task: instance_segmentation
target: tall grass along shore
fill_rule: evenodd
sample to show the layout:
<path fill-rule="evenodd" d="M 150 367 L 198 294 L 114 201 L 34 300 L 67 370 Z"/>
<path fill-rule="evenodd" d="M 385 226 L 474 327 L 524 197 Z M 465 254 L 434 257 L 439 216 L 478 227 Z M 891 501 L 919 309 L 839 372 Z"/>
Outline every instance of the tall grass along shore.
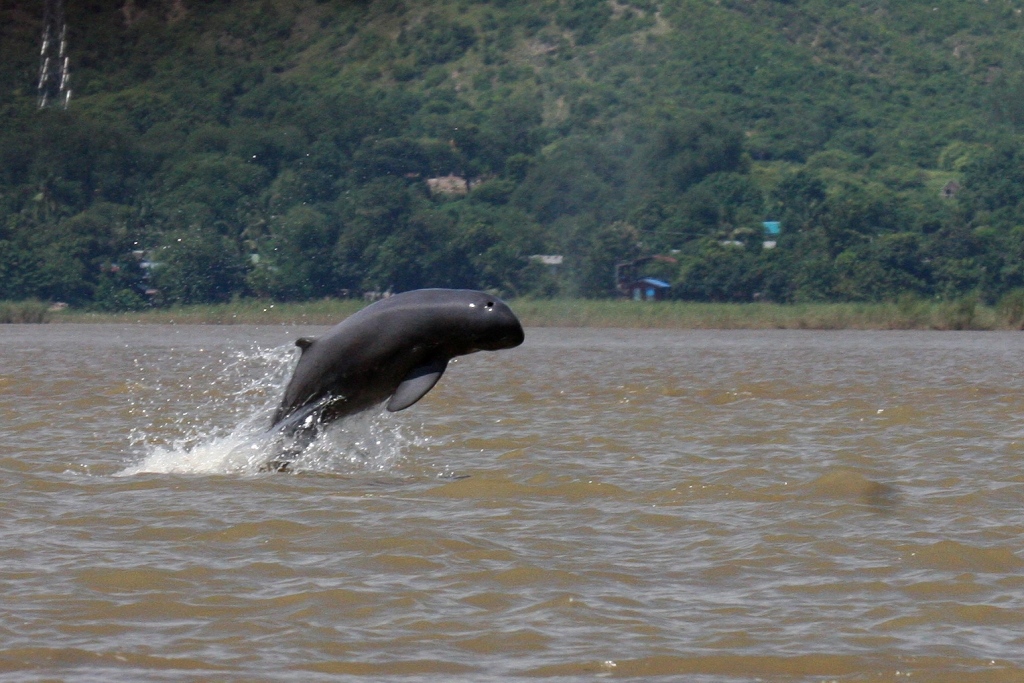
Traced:
<path fill-rule="evenodd" d="M 0 301 L 0 324 L 32 324 L 49 322 L 51 318 L 51 307 L 46 303 L 34 300 L 19 302 L 12 302 Z"/>
<path fill-rule="evenodd" d="M 923 329 L 940 330 L 1014 330 L 1024 328 L 1024 295 L 1007 296 L 996 306 L 982 305 L 972 297 L 954 301 L 932 301 L 905 299 L 892 303 L 723 304 L 684 302 L 644 303 L 618 300 L 530 299 L 511 299 L 510 304 L 527 327 L 577 327 L 695 329 L 794 329 L 823 330 L 846 329 L 881 330 Z M 306 303 L 282 303 L 253 300 L 241 300 L 226 304 L 163 308 L 121 313 L 103 313 L 70 309 L 54 310 L 39 302 L 0 302 L 0 323 L 41 323 L 246 324 L 287 324 L 332 325 L 366 305 L 363 301 L 325 299 Z"/>

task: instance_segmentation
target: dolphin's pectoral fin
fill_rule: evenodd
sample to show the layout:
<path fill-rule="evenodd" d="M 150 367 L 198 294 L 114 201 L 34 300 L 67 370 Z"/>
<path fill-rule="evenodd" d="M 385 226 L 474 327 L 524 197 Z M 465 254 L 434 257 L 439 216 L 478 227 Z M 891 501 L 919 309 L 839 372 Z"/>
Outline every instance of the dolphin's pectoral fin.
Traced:
<path fill-rule="evenodd" d="M 389 412 L 397 412 L 405 409 L 414 404 L 430 391 L 442 376 L 448 363 L 447 359 L 436 359 L 412 369 L 399 385 L 386 407 Z"/>
<path fill-rule="evenodd" d="M 316 338 L 308 337 L 301 337 L 295 341 L 295 345 L 298 346 L 304 353 L 316 340 Z"/>

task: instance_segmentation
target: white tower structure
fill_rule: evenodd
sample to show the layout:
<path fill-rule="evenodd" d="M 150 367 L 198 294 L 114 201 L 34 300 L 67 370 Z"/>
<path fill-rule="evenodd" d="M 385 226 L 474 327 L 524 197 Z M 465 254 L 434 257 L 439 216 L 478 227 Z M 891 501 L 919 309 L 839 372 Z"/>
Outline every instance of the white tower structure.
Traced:
<path fill-rule="evenodd" d="M 42 41 L 38 87 L 38 105 L 40 109 L 53 105 L 67 108 L 71 95 L 69 76 L 69 61 L 67 52 L 66 26 L 63 0 L 44 0 L 44 11 Z"/>

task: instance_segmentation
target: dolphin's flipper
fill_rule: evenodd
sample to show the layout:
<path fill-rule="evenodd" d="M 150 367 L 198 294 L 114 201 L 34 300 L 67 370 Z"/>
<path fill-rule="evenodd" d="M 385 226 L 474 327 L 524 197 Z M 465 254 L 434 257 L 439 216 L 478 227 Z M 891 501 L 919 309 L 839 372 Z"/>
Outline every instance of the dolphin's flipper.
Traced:
<path fill-rule="evenodd" d="M 413 405 L 432 389 L 441 377 L 447 367 L 448 359 L 439 358 L 412 369 L 399 385 L 386 407 L 389 412 L 397 412 L 405 409 Z"/>

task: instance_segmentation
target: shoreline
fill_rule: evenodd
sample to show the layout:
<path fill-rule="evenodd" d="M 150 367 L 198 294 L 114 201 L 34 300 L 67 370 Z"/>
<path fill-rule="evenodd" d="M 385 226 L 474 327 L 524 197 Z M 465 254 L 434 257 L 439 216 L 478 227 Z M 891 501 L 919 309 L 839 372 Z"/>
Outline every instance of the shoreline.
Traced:
<path fill-rule="evenodd" d="M 897 303 L 817 303 L 795 304 L 753 303 L 637 302 L 620 300 L 514 299 L 508 302 L 526 327 L 589 327 L 593 328 L 766 330 L 771 329 L 836 330 L 1018 330 L 1024 328 L 1024 318 L 1020 311 L 978 304 L 972 299 L 945 302 L 914 300 L 904 300 Z M 286 303 L 246 300 L 224 304 L 187 306 L 120 313 L 110 313 L 65 309 L 38 314 L 41 304 L 34 304 L 33 315 L 20 319 L 14 316 L 4 322 L 75 324 L 95 323 L 217 325 L 248 324 L 288 324 L 333 325 L 366 305 L 364 301 L 328 299 L 301 303 Z M 10 308 L 30 304 L 6 304 Z"/>

